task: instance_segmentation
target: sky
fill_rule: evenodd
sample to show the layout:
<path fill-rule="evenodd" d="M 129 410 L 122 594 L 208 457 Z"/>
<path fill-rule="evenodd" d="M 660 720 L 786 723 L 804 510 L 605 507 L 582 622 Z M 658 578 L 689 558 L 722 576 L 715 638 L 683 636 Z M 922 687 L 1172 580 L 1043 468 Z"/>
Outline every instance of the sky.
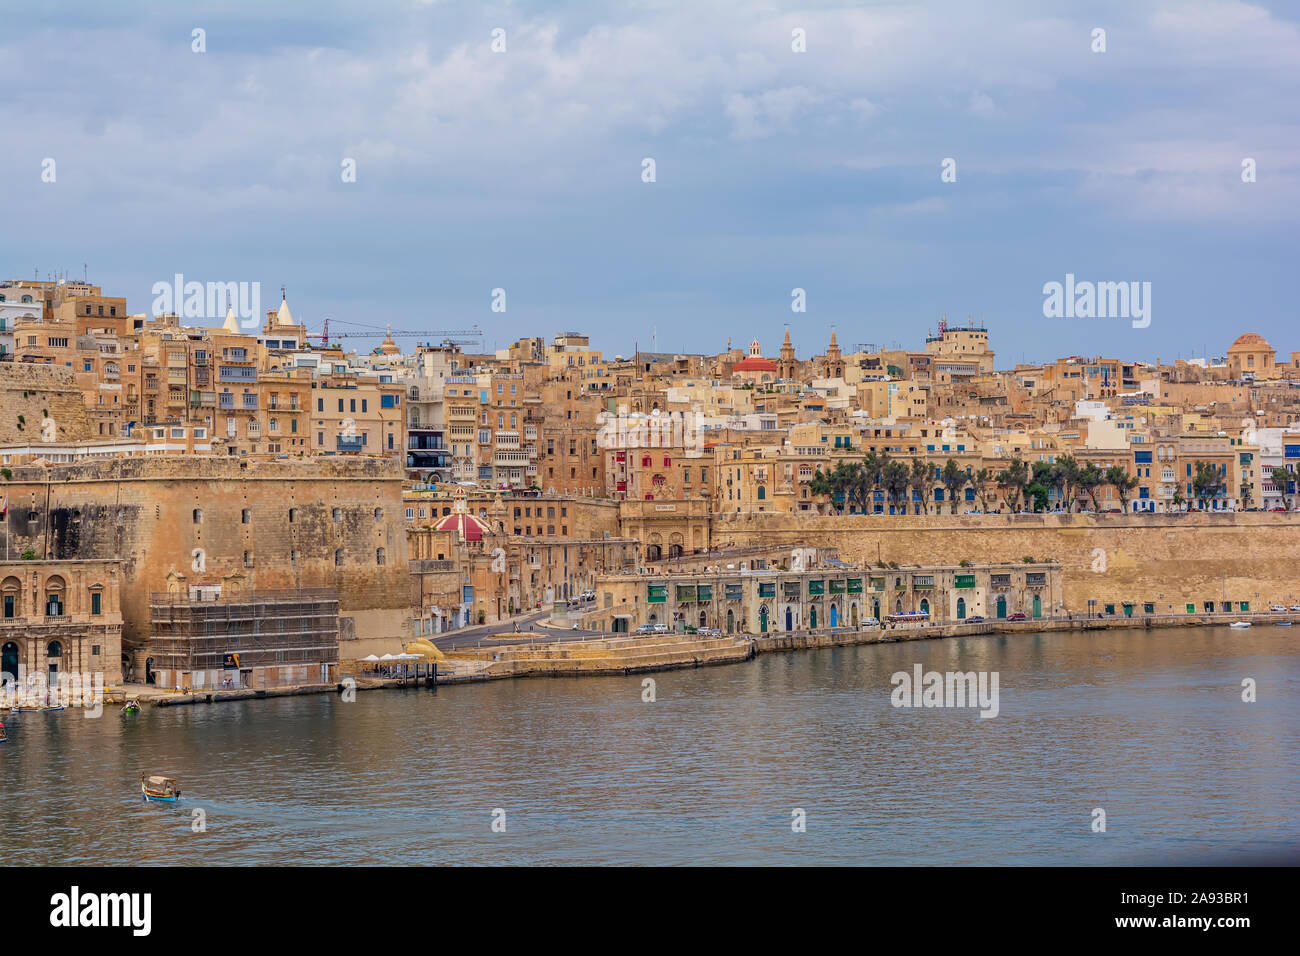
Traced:
<path fill-rule="evenodd" d="M 1241 331 L 1259 331 L 1285 358 L 1300 347 L 1295 289 L 1300 181 L 1300 4 L 1194 0 L 1015 2 L 1011 0 L 796 4 L 773 2 L 336 2 L 45 2 L 9 8 L 0 42 L 0 272 L 11 278 L 84 275 L 139 313 L 152 310 L 156 282 L 260 282 L 263 309 L 277 306 L 283 285 L 296 317 L 316 330 L 328 316 L 332 332 L 387 326 L 436 340 L 438 330 L 481 327 L 487 348 L 503 348 L 521 336 L 583 331 L 607 356 L 641 350 L 715 352 L 757 339 L 774 356 L 787 325 L 801 357 L 824 351 L 832 327 L 846 352 L 861 344 L 918 348 L 941 319 L 985 324 L 1000 367 L 1078 353 L 1160 361 L 1223 353 Z M 1150 320 L 1044 316 L 1045 284 L 1075 281 L 1150 283 Z M 801 288 L 806 311 L 792 312 L 793 290 Z M 367 351 L 376 340 L 356 337 L 344 344 Z"/>

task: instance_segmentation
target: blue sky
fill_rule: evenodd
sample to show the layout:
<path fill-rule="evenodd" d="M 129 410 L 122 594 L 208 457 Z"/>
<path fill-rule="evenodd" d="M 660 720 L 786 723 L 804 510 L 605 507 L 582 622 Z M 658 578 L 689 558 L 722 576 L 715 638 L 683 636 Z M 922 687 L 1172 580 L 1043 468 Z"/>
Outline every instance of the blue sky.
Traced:
<path fill-rule="evenodd" d="M 1224 351 L 1239 331 L 1260 331 L 1285 357 L 1294 347 L 1300 163 L 1300 27 L 1294 5 L 1190 0 L 1176 2 L 634 3 L 47 3 L 11 10 L 0 46 L 3 208 L 0 270 L 15 278 L 65 269 L 127 296 L 131 311 L 147 311 L 155 281 L 259 281 L 268 307 L 285 284 L 298 317 L 420 330 L 482 326 L 490 348 L 527 335 L 583 330 L 610 355 L 657 343 L 661 351 L 714 351 L 758 337 L 772 355 L 788 322 L 801 355 L 822 350 L 833 325 L 841 342 L 916 347 L 941 316 L 984 318 L 1002 366 L 1080 352 L 1163 360 Z M 1152 324 L 1139 330 L 1123 319 L 1044 319 L 1042 286 L 1069 274 L 1086 280 L 1152 282 Z M 807 312 L 791 313 L 791 289 L 806 289 Z M 641 182 L 642 158 L 655 158 L 657 182 Z M 1257 182 L 1240 181 L 1244 157 L 1257 161 Z M 1091 52 L 1093 28 L 1106 29 L 1106 53 Z M 191 52 L 192 29 L 206 30 L 206 53 Z M 356 160 L 357 182 L 340 181 L 343 159 Z M 44 158 L 56 159 L 57 181 L 40 181 Z M 941 162 L 956 160 L 956 182 L 940 182 Z M 489 309 L 496 287 L 506 289 L 506 313 Z M 492 52 L 492 29 L 505 29 L 506 53 Z M 806 53 L 791 51 L 793 29 L 806 30 Z"/>

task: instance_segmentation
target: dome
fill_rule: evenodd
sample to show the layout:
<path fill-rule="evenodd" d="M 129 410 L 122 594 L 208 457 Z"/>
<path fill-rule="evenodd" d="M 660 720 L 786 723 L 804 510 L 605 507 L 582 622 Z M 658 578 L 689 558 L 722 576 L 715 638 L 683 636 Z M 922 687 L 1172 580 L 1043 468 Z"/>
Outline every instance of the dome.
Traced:
<path fill-rule="evenodd" d="M 1229 350 L 1240 349 L 1248 349 L 1255 350 L 1262 349 L 1273 350 L 1269 344 L 1259 333 L 1247 332 L 1238 337 Z"/>
<path fill-rule="evenodd" d="M 485 534 L 491 534 L 491 529 L 487 523 L 473 514 L 465 513 L 454 513 L 442 517 L 434 525 L 435 530 L 444 531 L 457 531 L 462 541 L 480 541 Z"/>
<path fill-rule="evenodd" d="M 441 531 L 456 531 L 462 541 L 481 541 L 485 534 L 491 534 L 492 530 L 489 524 L 468 511 L 465 488 L 459 486 L 453 493 L 454 510 L 452 514 L 446 515 L 434 523 L 434 529 Z"/>

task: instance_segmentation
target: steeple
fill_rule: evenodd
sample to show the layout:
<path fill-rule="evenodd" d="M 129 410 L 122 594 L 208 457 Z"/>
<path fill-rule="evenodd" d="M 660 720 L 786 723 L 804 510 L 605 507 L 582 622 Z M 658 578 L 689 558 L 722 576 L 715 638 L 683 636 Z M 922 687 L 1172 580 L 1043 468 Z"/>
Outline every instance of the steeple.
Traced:
<path fill-rule="evenodd" d="M 229 308 L 222 327 L 223 331 L 232 334 L 239 334 L 240 327 L 232 306 Z"/>

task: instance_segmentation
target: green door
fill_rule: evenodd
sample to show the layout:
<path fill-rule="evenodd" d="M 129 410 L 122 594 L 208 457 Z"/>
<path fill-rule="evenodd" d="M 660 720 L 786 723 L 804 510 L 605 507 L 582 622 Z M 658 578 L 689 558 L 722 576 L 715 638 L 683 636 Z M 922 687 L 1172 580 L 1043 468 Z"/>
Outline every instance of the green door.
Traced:
<path fill-rule="evenodd" d="M 997 600 L 996 605 L 996 617 L 999 619 L 1005 619 L 1007 615 L 1007 604 L 1005 596 L 1000 595 Z"/>
<path fill-rule="evenodd" d="M 1041 598 L 1039 595 L 1035 595 L 1033 599 L 1032 612 L 1032 616 L 1036 619 L 1041 618 L 1042 614 L 1041 603 Z"/>
<path fill-rule="evenodd" d="M 958 620 L 964 620 L 966 617 L 966 604 L 964 598 L 959 598 L 957 602 L 957 612 L 956 616 Z"/>

